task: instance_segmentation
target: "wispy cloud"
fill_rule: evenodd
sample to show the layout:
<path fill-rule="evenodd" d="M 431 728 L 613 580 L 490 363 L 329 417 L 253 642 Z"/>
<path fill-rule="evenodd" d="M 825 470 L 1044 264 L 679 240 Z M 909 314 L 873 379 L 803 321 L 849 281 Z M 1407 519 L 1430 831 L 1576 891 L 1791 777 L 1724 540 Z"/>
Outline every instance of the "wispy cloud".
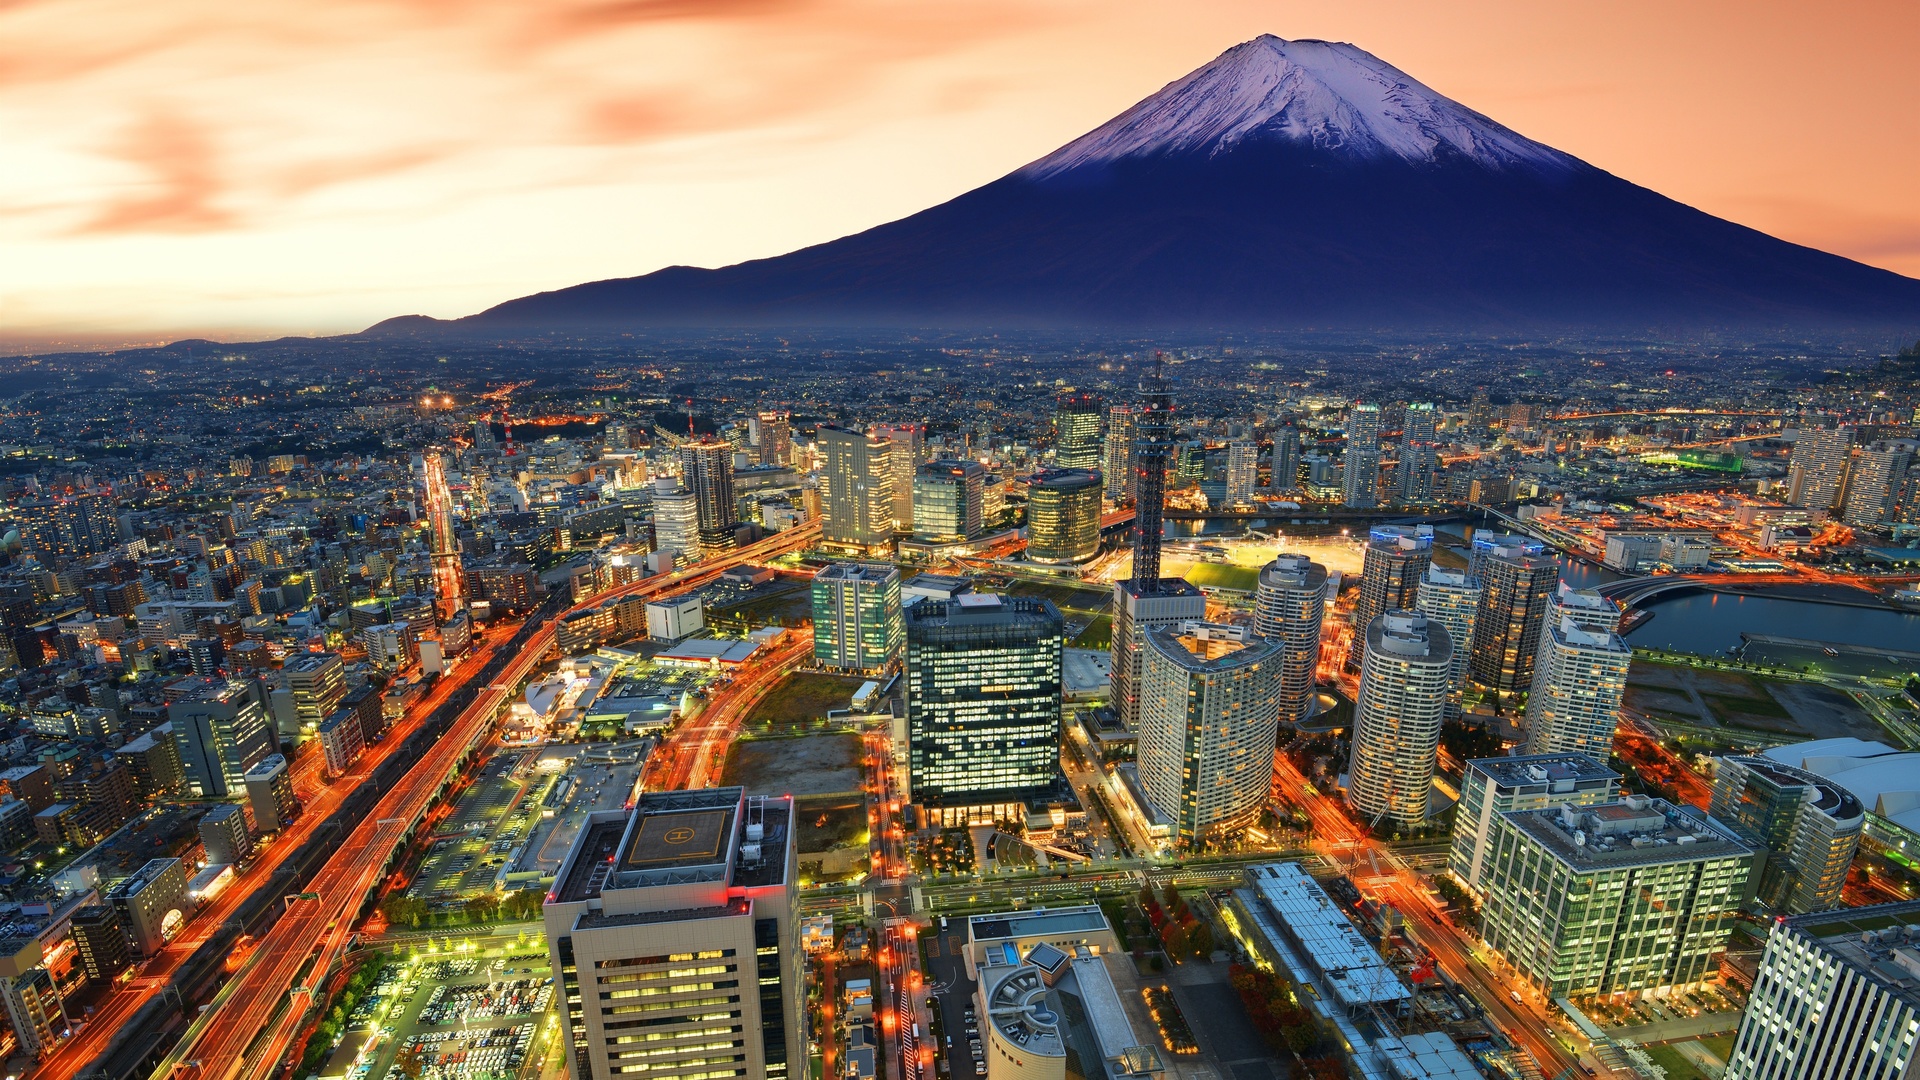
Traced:
<path fill-rule="evenodd" d="M 208 127 L 170 111 L 158 111 L 134 122 L 109 153 L 146 174 L 123 193 L 105 195 L 93 217 L 78 228 L 78 233 L 148 232 L 189 233 L 223 229 L 233 222 L 233 214 L 219 203 L 227 189 L 214 139 Z"/>

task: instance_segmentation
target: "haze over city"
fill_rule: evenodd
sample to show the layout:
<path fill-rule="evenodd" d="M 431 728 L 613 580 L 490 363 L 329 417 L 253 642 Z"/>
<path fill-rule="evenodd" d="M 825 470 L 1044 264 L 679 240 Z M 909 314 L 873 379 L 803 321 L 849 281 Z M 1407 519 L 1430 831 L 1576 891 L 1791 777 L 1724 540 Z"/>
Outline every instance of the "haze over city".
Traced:
<path fill-rule="evenodd" d="M 0 1073 L 15 1080 L 1911 1080 L 1920 1035 L 1920 264 L 1913 12 L 1904 7 L 1415 5 L 870 4 L 815 0 L 215 5 L 23 2 L 0 8 L 0 236 L 0 802 Z"/>

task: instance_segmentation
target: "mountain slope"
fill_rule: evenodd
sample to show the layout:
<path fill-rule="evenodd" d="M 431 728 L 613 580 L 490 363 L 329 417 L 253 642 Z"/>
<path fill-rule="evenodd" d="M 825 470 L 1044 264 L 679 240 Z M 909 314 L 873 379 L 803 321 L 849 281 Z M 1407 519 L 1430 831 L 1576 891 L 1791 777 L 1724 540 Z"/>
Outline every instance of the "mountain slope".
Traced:
<path fill-rule="evenodd" d="M 1244 43 L 1062 149 L 993 183 L 910 217 L 794 253 L 713 270 L 674 266 L 643 277 L 597 282 L 508 302 L 459 322 L 474 330 L 737 324 L 1037 324 L 1169 326 L 1428 328 L 1680 326 L 1852 327 L 1909 325 L 1920 320 L 1920 283 L 1709 216 L 1524 137 L 1437 93 L 1353 45 L 1267 37 Z"/>

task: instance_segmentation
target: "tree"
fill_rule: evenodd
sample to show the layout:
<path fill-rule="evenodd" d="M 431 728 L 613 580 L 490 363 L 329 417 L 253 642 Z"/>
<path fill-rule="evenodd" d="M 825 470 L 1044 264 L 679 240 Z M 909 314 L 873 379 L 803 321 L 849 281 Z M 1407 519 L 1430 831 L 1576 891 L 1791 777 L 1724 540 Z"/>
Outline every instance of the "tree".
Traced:
<path fill-rule="evenodd" d="M 1204 959 L 1210 956 L 1215 946 L 1214 937 L 1210 924 L 1203 921 L 1194 924 L 1189 931 L 1189 943 L 1195 957 Z"/>
<path fill-rule="evenodd" d="M 1161 930 L 1161 938 L 1164 949 L 1171 959 L 1187 954 L 1190 948 L 1188 935 L 1184 927 L 1177 921 L 1169 920 Z"/>

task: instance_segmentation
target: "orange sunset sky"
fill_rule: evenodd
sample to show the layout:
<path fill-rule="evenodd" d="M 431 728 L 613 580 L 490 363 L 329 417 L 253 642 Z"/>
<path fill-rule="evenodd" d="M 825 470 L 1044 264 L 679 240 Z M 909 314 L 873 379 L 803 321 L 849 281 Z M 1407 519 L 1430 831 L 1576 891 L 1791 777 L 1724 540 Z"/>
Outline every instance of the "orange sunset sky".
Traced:
<path fill-rule="evenodd" d="M 519 294 L 683 263 L 711 266 L 787 251 L 911 213 L 995 178 L 1066 142 L 1232 45 L 1261 33 L 1352 41 L 1442 92 L 1532 137 L 1700 208 L 1787 238 L 1920 277 L 1920 4 L 1908 2 L 1308 3 L 835 0 L 5 0 L 0 16 L 0 334 L 15 344 L 352 331 L 396 313 L 460 316 Z"/>

